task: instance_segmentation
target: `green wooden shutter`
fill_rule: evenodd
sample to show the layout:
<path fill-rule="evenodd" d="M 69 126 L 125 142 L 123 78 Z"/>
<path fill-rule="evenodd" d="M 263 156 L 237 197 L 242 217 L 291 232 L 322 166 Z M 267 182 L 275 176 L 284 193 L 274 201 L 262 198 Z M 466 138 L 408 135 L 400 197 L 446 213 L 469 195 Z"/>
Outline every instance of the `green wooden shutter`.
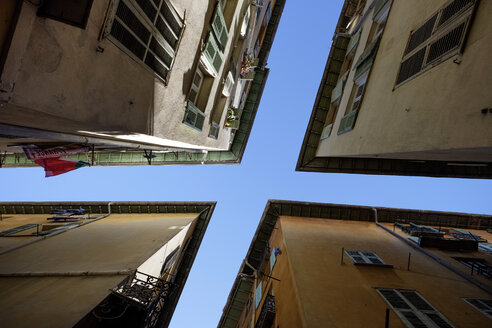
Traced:
<path fill-rule="evenodd" d="M 186 125 L 193 127 L 199 130 L 202 130 L 205 119 L 205 116 L 202 111 L 197 108 L 191 101 L 188 101 L 188 105 L 186 109 L 183 121 Z"/>
<path fill-rule="evenodd" d="M 210 64 L 215 70 L 216 73 L 218 73 L 220 69 L 222 62 L 222 57 L 221 57 L 217 43 L 212 33 L 210 33 L 208 39 L 204 52 L 206 58 Z"/>
<path fill-rule="evenodd" d="M 339 129 L 337 133 L 339 135 L 349 131 L 352 130 L 355 124 L 356 118 L 357 118 L 358 110 L 354 110 L 349 113 L 343 117 L 340 123 Z"/>
<path fill-rule="evenodd" d="M 333 90 L 331 96 L 331 102 L 334 102 L 340 98 L 343 92 L 343 89 L 349 73 L 351 71 L 349 70 L 343 74 L 337 83 L 336 87 Z"/>
<path fill-rule="evenodd" d="M 378 46 L 379 48 L 380 37 L 378 37 L 368 45 L 364 51 L 360 56 L 357 62 L 354 66 L 355 70 L 354 81 L 364 74 L 372 65 L 377 52 Z"/>
<path fill-rule="evenodd" d="M 227 43 L 228 38 L 228 34 L 226 25 L 225 21 L 220 4 L 217 4 L 214 17 L 212 23 L 212 27 L 216 37 L 222 49 L 224 49 Z"/>

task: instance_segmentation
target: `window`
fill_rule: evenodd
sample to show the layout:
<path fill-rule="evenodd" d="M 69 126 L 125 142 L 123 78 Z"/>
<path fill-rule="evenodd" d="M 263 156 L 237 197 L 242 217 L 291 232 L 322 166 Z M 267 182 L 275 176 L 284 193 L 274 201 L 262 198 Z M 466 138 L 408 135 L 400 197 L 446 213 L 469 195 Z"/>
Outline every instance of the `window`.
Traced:
<path fill-rule="evenodd" d="M 338 112 L 339 106 L 339 102 L 335 103 L 330 104 L 330 108 L 327 115 L 326 121 L 327 125 L 323 128 L 320 139 L 322 140 L 328 138 L 332 132 L 333 128 L 334 121 Z"/>
<path fill-rule="evenodd" d="M 215 139 L 219 138 L 218 137 L 219 131 L 220 130 L 219 126 L 216 122 L 212 122 L 209 133 L 208 137 Z"/>
<path fill-rule="evenodd" d="M 188 98 L 192 103 L 196 105 L 198 103 L 198 99 L 203 81 L 204 77 L 203 78 L 203 74 L 199 68 L 198 68 L 195 73 L 192 83 Z"/>
<path fill-rule="evenodd" d="M 87 22 L 93 0 L 45 0 L 42 1 L 37 13 L 38 16 L 45 17 L 53 19 L 82 28 L 86 27 Z"/>
<path fill-rule="evenodd" d="M 202 111 L 195 106 L 192 101 L 188 101 L 188 104 L 186 109 L 183 121 L 185 124 L 198 130 L 202 130 L 205 119 L 205 116 Z"/>
<path fill-rule="evenodd" d="M 492 300 L 482 299 L 464 298 L 465 301 L 472 306 L 478 310 L 491 319 L 492 319 Z"/>
<path fill-rule="evenodd" d="M 212 28 L 214 32 L 217 41 L 221 48 L 221 50 L 225 49 L 226 43 L 227 45 L 228 35 L 227 28 L 221 7 L 219 4 L 216 7 L 214 16 L 212 22 Z"/>
<path fill-rule="evenodd" d="M 221 52 L 216 41 L 214 36 L 213 33 L 209 33 L 208 40 L 205 46 L 204 52 L 203 53 L 208 63 L 211 67 L 212 73 L 217 74 L 219 71 L 221 67 L 223 59 L 222 58 Z"/>
<path fill-rule="evenodd" d="M 471 258 L 455 257 L 453 258 L 471 269 L 471 274 L 473 275 L 474 274 L 481 275 L 491 280 L 492 276 L 492 266 L 490 266 L 486 263 L 484 259 L 478 258 Z"/>
<path fill-rule="evenodd" d="M 222 94 L 223 96 L 228 97 L 230 96 L 234 85 L 234 80 L 233 73 L 230 71 L 229 71 L 225 78 Z"/>
<path fill-rule="evenodd" d="M 415 291 L 407 290 L 378 288 L 377 291 L 397 314 L 407 327 L 416 328 L 422 328 L 426 327 L 435 328 L 453 328 L 452 323 L 448 320 L 419 294 Z"/>
<path fill-rule="evenodd" d="M 345 250 L 345 252 L 352 260 L 355 264 L 374 264 L 385 265 L 385 262 L 373 252 L 357 251 L 349 250 Z"/>
<path fill-rule="evenodd" d="M 176 261 L 177 258 L 179 253 L 179 247 L 178 247 L 169 254 L 168 255 L 165 260 L 163 266 L 161 270 L 161 276 L 166 273 L 168 272 L 168 271 Z"/>
<path fill-rule="evenodd" d="M 400 67 L 396 81 L 396 85 L 400 85 L 425 70 L 429 69 L 453 55 L 462 52 L 465 38 L 471 24 L 471 20 L 473 11 L 478 2 L 477 0 L 453 0 L 439 10 L 422 25 L 411 33 L 401 62 Z"/>
<path fill-rule="evenodd" d="M 259 283 L 256 289 L 255 294 L 255 306 L 257 309 L 261 301 L 262 297 L 262 282 L 259 282 Z"/>
<path fill-rule="evenodd" d="M 179 42 L 184 26 L 182 19 L 168 0 L 157 0 L 153 1 L 135 0 L 114 0 L 105 27 L 104 35 L 130 56 L 161 79 L 167 81 L 168 74 L 172 67 Z"/>
<path fill-rule="evenodd" d="M 368 74 L 366 74 L 354 83 L 347 107 L 346 106 L 345 115 L 341 120 L 337 134 L 339 135 L 352 130 L 354 128 L 356 120 L 361 104 L 365 89 Z"/>

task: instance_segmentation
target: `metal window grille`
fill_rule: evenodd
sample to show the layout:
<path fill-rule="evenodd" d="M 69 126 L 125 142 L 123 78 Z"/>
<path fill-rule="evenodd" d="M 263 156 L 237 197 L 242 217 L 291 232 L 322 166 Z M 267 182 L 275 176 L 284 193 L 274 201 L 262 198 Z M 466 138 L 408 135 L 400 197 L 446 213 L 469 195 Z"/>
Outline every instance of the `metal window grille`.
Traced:
<path fill-rule="evenodd" d="M 427 327 L 432 328 L 452 328 L 454 327 L 451 322 L 447 319 L 436 309 L 419 294 L 415 291 L 407 290 L 392 289 L 378 288 L 377 291 L 396 313 L 408 328 L 423 328 Z"/>
<path fill-rule="evenodd" d="M 420 27 L 411 33 L 405 49 L 396 81 L 397 86 L 424 71 L 447 59 L 451 56 L 461 52 L 464 44 L 465 38 L 471 25 L 471 20 L 473 12 L 479 0 L 452 0 L 440 9 Z"/>
<path fill-rule="evenodd" d="M 179 42 L 181 36 L 185 25 L 182 19 L 168 0 L 157 0 L 153 1 L 141 0 L 113 0 L 112 6 L 105 25 L 104 36 L 110 40 L 121 49 L 146 68 L 154 73 L 158 77 L 166 81 L 168 74 L 172 67 Z"/>

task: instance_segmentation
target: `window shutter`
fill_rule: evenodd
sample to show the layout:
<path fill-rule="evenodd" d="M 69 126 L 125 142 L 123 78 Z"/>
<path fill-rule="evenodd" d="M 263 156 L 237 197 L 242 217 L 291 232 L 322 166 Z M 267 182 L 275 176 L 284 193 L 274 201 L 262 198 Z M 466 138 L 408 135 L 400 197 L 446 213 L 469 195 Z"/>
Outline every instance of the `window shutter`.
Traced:
<path fill-rule="evenodd" d="M 228 38 L 228 34 L 226 25 L 225 21 L 220 4 L 217 4 L 214 17 L 212 23 L 212 27 L 218 41 L 222 49 L 224 49 L 227 43 Z"/>
<path fill-rule="evenodd" d="M 439 27 L 447 22 L 451 20 L 459 14 L 467 10 L 476 0 L 454 0 L 447 6 L 442 10 L 442 12 L 441 16 L 439 20 L 438 27 Z"/>
<path fill-rule="evenodd" d="M 426 48 L 423 48 L 417 52 L 402 63 L 400 69 L 397 79 L 396 84 L 398 84 L 413 76 L 421 71 L 424 60 Z"/>
<path fill-rule="evenodd" d="M 378 37 L 367 46 L 365 50 L 360 56 L 357 62 L 354 66 L 355 70 L 354 81 L 361 77 L 365 72 L 367 72 L 372 65 L 378 48 L 379 47 L 380 37 Z"/>
<path fill-rule="evenodd" d="M 487 316 L 492 319 L 492 300 L 482 299 L 477 299 L 465 298 L 464 300 L 468 303 Z"/>
<path fill-rule="evenodd" d="M 205 118 L 205 117 L 204 113 L 199 110 L 191 101 L 188 101 L 188 105 L 185 111 L 183 122 L 184 123 L 199 130 L 202 130 Z"/>
<path fill-rule="evenodd" d="M 436 14 L 431 18 L 419 28 L 411 34 L 404 54 L 406 55 L 426 41 L 432 34 L 434 27 L 438 14 Z"/>
<path fill-rule="evenodd" d="M 336 87 L 333 90 L 331 96 L 331 102 L 334 102 L 340 98 L 343 92 L 343 89 L 347 79 L 350 70 L 349 70 L 343 74 L 337 83 Z"/>
<path fill-rule="evenodd" d="M 388 16 L 387 15 L 387 13 L 391 4 L 391 0 L 378 0 L 375 5 L 374 7 L 373 16 L 373 20 L 379 23 L 383 22 L 385 20 L 381 18 Z"/>
<path fill-rule="evenodd" d="M 262 295 L 262 282 L 260 282 L 257 287 L 256 289 L 255 296 L 255 305 L 257 309 L 261 301 Z"/>
<path fill-rule="evenodd" d="M 333 123 L 324 127 L 321 136 L 321 140 L 328 138 L 330 135 L 333 127 Z"/>
<path fill-rule="evenodd" d="M 354 110 L 349 113 L 343 117 L 340 123 L 339 129 L 337 133 L 339 135 L 349 131 L 353 129 L 358 114 L 358 110 Z"/>
<path fill-rule="evenodd" d="M 427 57 L 426 64 L 427 64 L 455 49 L 460 46 L 462 40 L 464 36 L 466 22 L 464 22 L 459 25 L 431 44 L 429 48 L 429 52 Z"/>
<path fill-rule="evenodd" d="M 347 47 L 346 55 L 350 54 L 356 47 L 359 41 L 362 29 L 359 28 L 357 32 L 351 38 Z"/>
<path fill-rule="evenodd" d="M 396 313 L 408 327 L 412 327 L 416 328 L 425 327 L 453 328 L 454 326 L 437 310 L 425 300 L 415 291 L 407 290 L 385 289 L 377 289 L 377 291 L 393 309 Z"/>
<path fill-rule="evenodd" d="M 204 52 L 206 58 L 210 64 L 214 69 L 216 73 L 218 73 L 220 69 L 222 62 L 222 58 L 221 58 L 218 46 L 212 33 L 210 33 L 208 39 Z"/>
<path fill-rule="evenodd" d="M 270 259 L 270 271 L 271 273 L 275 265 L 276 261 L 275 249 L 272 249 Z"/>

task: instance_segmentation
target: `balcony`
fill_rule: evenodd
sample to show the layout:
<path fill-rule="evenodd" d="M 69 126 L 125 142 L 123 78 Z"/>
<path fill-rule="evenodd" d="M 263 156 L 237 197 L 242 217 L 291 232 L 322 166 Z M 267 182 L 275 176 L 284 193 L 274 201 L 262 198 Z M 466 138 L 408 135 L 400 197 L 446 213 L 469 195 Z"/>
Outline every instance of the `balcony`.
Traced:
<path fill-rule="evenodd" d="M 274 321 L 275 317 L 275 298 L 272 294 L 267 294 L 261 310 L 260 314 L 256 323 L 255 328 L 266 328 L 271 327 Z"/>
<path fill-rule="evenodd" d="M 133 305 L 142 309 L 146 315 L 145 322 L 143 327 L 150 328 L 155 327 L 158 321 L 162 309 L 168 297 L 171 293 L 173 289 L 173 284 L 169 282 L 156 277 L 151 276 L 135 270 L 134 274 L 124 281 L 117 287 L 112 290 L 112 293 L 120 298 L 129 305 Z"/>

